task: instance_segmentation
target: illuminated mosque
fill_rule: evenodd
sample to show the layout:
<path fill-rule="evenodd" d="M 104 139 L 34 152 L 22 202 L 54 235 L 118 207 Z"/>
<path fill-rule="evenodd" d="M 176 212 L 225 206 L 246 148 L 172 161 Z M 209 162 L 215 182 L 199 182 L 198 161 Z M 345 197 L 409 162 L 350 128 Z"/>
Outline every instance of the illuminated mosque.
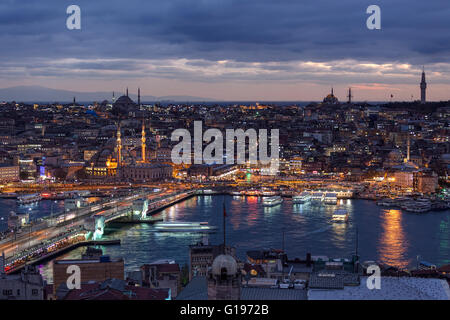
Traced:
<path fill-rule="evenodd" d="M 334 105 L 339 104 L 339 100 L 337 98 L 334 94 L 334 90 L 335 89 L 331 88 L 331 93 L 329 94 L 324 98 L 322 103 L 325 104 L 330 105 Z"/>
<path fill-rule="evenodd" d="M 90 166 L 86 166 L 86 174 L 92 178 L 113 179 L 124 179 L 130 181 L 140 181 L 142 182 L 168 178 L 172 177 L 172 167 L 166 164 L 150 161 L 149 152 L 147 145 L 146 131 L 144 118 L 142 119 L 141 138 L 131 137 L 124 138 L 122 135 L 121 121 L 118 121 L 116 125 L 117 130 L 115 139 L 111 139 L 90 159 Z M 138 109 L 141 105 L 140 92 L 140 87 L 138 90 L 138 101 L 137 105 L 129 96 L 127 87 L 126 93 L 113 102 L 113 110 L 125 114 Z"/>

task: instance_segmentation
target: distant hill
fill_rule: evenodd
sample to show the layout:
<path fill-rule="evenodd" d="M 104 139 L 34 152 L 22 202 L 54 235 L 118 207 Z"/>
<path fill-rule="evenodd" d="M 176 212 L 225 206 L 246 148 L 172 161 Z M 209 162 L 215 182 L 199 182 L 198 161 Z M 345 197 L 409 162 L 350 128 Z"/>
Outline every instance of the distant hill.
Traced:
<path fill-rule="evenodd" d="M 111 101 L 112 99 L 112 92 L 82 92 L 66 90 L 53 89 L 40 86 L 15 86 L 17 87 L 0 88 L 0 101 L 33 102 L 58 102 L 63 103 L 72 101 L 75 96 L 76 101 L 89 102 L 106 100 Z M 217 101 L 217 99 L 213 99 L 193 96 L 167 96 L 159 97 L 148 95 L 146 96 L 141 96 L 141 101 L 144 102 L 167 101 L 202 102 L 213 101 Z M 137 102 L 137 94 L 129 94 L 130 98 Z M 124 93 L 116 92 L 115 95 L 116 99 Z"/>

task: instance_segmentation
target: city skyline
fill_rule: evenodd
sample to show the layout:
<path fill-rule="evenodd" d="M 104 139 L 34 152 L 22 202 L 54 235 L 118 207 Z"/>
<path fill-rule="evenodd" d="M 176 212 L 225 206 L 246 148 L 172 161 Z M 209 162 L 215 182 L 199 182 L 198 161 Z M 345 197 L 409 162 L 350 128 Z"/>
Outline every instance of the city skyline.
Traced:
<path fill-rule="evenodd" d="M 448 91 L 450 87 L 450 52 L 446 19 L 450 6 L 434 3 L 423 4 L 419 1 L 401 1 L 403 5 L 380 1 L 382 16 L 381 30 L 367 30 L 366 25 L 368 2 L 355 5 L 354 1 L 348 0 L 337 3 L 327 0 L 320 1 L 321 6 L 289 1 L 278 3 L 248 1 L 241 3 L 174 1 L 164 4 L 132 0 L 126 7 L 119 1 L 111 1 L 106 4 L 79 1 L 81 12 L 81 30 L 68 30 L 65 25 L 67 4 L 50 1 L 34 5 L 12 1 L 0 5 L 2 26 L 0 38 L 5 47 L 14 48 L 14 56 L 7 49 L 2 53 L 0 89 L 23 85 L 39 85 L 53 89 L 80 91 L 118 91 L 127 86 L 131 88 L 141 87 L 144 92 L 156 96 L 180 95 L 203 97 L 225 101 L 319 101 L 333 86 L 337 95 L 342 101 L 349 86 L 354 89 L 355 101 L 391 101 L 408 101 L 420 99 L 420 76 L 424 65 L 429 86 L 427 93 L 428 101 L 449 100 Z M 200 22 L 193 26 L 192 21 Z"/>

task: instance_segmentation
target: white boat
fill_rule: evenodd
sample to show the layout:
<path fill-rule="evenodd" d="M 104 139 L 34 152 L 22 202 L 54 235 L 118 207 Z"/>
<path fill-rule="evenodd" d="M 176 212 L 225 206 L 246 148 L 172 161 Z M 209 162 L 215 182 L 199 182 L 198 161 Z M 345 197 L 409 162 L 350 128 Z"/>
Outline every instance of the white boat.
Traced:
<path fill-rule="evenodd" d="M 302 192 L 301 194 L 297 195 L 292 198 L 293 203 L 297 203 L 301 204 L 309 202 L 311 198 L 311 196 L 309 192 Z"/>
<path fill-rule="evenodd" d="M 0 198 L 17 198 L 17 194 L 15 193 L 0 193 Z"/>
<path fill-rule="evenodd" d="M 37 202 L 41 200 L 42 198 L 41 194 L 39 193 L 36 193 L 32 194 L 27 194 L 19 196 L 17 200 L 18 200 L 19 204 L 29 204 Z"/>
<path fill-rule="evenodd" d="M 157 231 L 164 232 L 213 232 L 218 228 L 215 226 L 209 226 L 207 222 L 188 222 L 174 221 L 172 222 L 160 222 L 155 224 L 154 227 Z"/>
<path fill-rule="evenodd" d="M 283 200 L 281 196 L 272 196 L 274 197 L 269 197 L 263 198 L 262 205 L 265 206 L 275 206 L 280 204 L 284 201 Z"/>
<path fill-rule="evenodd" d="M 262 196 L 264 197 L 268 197 L 275 196 L 276 194 L 276 192 L 272 191 L 262 191 Z"/>
<path fill-rule="evenodd" d="M 336 205 L 337 203 L 337 194 L 335 193 L 326 193 L 323 200 L 325 204 Z"/>
<path fill-rule="evenodd" d="M 339 209 L 335 210 L 332 217 L 332 221 L 335 222 L 347 222 L 348 220 L 348 214 L 347 210 L 343 209 Z"/>
<path fill-rule="evenodd" d="M 322 192 L 313 192 L 311 195 L 311 203 L 317 204 L 322 203 L 324 195 Z"/>
<path fill-rule="evenodd" d="M 390 207 L 395 206 L 395 201 L 393 199 L 387 198 L 386 198 L 379 200 L 377 203 L 377 205 L 382 206 Z"/>
<path fill-rule="evenodd" d="M 408 212 L 421 213 L 427 212 L 431 210 L 432 206 L 430 201 L 421 201 L 418 200 L 414 201 L 408 201 L 404 203 L 401 207 L 403 209 Z"/>

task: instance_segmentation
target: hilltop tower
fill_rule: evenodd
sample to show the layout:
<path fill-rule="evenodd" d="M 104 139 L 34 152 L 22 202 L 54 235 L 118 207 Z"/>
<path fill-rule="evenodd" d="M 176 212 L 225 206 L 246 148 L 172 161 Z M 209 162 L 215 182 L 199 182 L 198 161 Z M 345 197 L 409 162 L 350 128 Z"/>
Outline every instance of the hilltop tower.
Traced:
<path fill-rule="evenodd" d="M 424 67 L 423 68 L 421 80 L 420 86 L 421 92 L 421 104 L 426 103 L 426 91 L 427 87 L 426 78 L 425 74 Z"/>

